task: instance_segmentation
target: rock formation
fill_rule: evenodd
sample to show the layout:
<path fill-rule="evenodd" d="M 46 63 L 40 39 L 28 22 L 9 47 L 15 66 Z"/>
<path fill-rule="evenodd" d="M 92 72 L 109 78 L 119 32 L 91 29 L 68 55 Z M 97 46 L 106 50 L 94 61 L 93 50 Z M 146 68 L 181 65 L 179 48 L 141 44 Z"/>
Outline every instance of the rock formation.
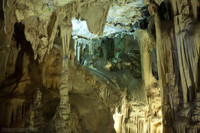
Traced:
<path fill-rule="evenodd" d="M 161 2 L 157 1 L 153 2 L 149 7 L 150 13 L 154 16 L 154 20 L 156 29 L 156 44 L 157 50 L 158 68 L 160 80 L 161 93 L 162 103 L 163 125 L 163 132 L 199 132 L 199 122 L 197 118 L 199 93 L 199 62 L 199 39 L 200 35 L 199 26 L 199 1 L 178 1 L 180 0 L 170 1 L 171 0 Z"/>
<path fill-rule="evenodd" d="M 0 121 L 0 132 L 26 132 L 91 133 L 199 133 L 200 131 L 200 73 L 200 57 L 199 53 L 200 47 L 200 0 L 92 0 L 88 1 L 74 0 L 2 0 L 0 4 Z"/>

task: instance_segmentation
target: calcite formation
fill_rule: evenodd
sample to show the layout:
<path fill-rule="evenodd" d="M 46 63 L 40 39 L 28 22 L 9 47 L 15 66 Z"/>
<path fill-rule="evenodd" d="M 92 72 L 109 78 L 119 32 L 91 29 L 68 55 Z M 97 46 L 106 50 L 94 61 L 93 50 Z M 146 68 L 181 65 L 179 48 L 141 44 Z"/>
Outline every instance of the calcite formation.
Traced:
<path fill-rule="evenodd" d="M 199 132 L 198 120 L 193 120 L 192 118 L 198 109 L 199 89 L 199 62 L 199 40 L 200 32 L 198 28 L 199 26 L 199 20 L 198 16 L 199 12 L 198 8 L 199 6 L 199 1 L 182 1 L 177 0 L 173 1 L 163 1 L 165 2 L 154 1 L 157 2 L 149 6 L 150 13 L 154 16 L 155 25 L 156 29 L 156 35 L 157 39 L 156 41 L 159 76 L 160 78 L 162 104 L 163 122 L 163 132 Z M 194 125 L 191 123 L 196 123 Z"/>
<path fill-rule="evenodd" d="M 200 47 L 200 0 L 90 0 L 88 1 L 76 0 L 3 0 L 0 3 L 0 132 L 29 132 L 86 133 L 195 133 L 200 133 L 200 95 L 199 91 L 200 81 L 200 57 L 199 53 Z"/>

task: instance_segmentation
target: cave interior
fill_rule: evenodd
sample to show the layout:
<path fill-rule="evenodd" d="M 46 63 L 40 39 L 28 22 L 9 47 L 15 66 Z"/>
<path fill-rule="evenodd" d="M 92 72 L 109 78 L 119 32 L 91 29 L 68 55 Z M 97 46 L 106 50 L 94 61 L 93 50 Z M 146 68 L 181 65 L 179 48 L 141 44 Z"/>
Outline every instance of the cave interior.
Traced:
<path fill-rule="evenodd" d="M 200 11 L 200 0 L 85 0 L 0 0 L 0 132 L 30 132 L 53 133 L 200 133 Z"/>

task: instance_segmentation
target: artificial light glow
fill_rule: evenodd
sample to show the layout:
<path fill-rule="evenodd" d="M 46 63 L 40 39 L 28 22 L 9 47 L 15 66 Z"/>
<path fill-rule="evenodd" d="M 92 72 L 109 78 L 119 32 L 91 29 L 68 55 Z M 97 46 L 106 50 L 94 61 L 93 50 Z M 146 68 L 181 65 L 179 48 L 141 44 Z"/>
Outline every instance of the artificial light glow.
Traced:
<path fill-rule="evenodd" d="M 73 20 L 72 18 L 72 35 L 81 36 L 81 37 L 90 38 L 97 38 L 98 36 L 91 33 L 88 29 L 87 24 L 85 20 L 83 21 L 78 20 L 74 18 Z"/>
<path fill-rule="evenodd" d="M 116 107 L 115 112 L 114 116 L 113 114 L 114 124 L 114 128 L 116 132 L 116 133 L 120 133 L 121 132 L 121 128 L 122 122 L 121 124 L 122 118 L 122 114 L 118 113 L 118 109 Z"/>
<path fill-rule="evenodd" d="M 162 125 L 162 120 L 157 120 L 159 121 L 151 122 L 151 133 L 162 133 L 163 128 Z"/>

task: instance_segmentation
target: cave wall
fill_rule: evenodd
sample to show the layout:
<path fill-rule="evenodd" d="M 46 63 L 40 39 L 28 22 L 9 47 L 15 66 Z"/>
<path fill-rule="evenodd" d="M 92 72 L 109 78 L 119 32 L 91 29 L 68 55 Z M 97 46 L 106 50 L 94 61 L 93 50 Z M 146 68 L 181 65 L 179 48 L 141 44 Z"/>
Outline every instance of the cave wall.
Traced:
<path fill-rule="evenodd" d="M 159 78 L 161 90 L 162 105 L 163 123 L 163 132 L 199 132 L 199 120 L 198 116 L 199 108 L 199 64 L 199 40 L 200 36 L 199 25 L 199 17 L 198 19 L 199 11 L 199 1 L 173 0 L 167 1 L 151 1 L 152 5 L 149 6 L 150 13 L 154 16 L 154 20 L 156 28 L 156 42 L 157 52 L 158 66 Z"/>
<path fill-rule="evenodd" d="M 2 117 L 9 109 L 9 112 L 1 121 L 2 126 L 10 127 L 18 125 L 12 124 L 16 121 L 22 121 L 22 117 L 16 120 L 16 112 L 22 114 L 25 119 L 21 124 L 22 128 L 27 123 L 32 128 L 38 127 L 38 124 L 43 127 L 45 122 L 46 121 L 53 117 L 55 111 L 58 104 L 63 105 L 62 103 L 68 103 L 68 92 L 69 87 L 65 87 L 66 91 L 65 93 L 61 93 L 61 99 L 59 104 L 59 97 L 56 93 L 61 85 L 61 72 L 64 72 L 72 61 L 67 62 L 65 59 L 73 60 L 73 44 L 70 45 L 72 25 L 71 24 L 71 18 L 75 16 L 81 19 L 86 19 L 91 31 L 96 34 L 101 34 L 105 25 L 107 13 L 111 2 L 109 1 L 102 1 L 94 2 L 90 1 L 86 2 L 80 1 L 65 1 L 61 0 L 53 1 L 33 1 L 17 0 L 13 1 L 7 0 L 3 0 L 1 2 L 1 40 L 0 38 L 1 46 L 1 90 L 1 103 L 2 107 L 0 113 Z M 19 23 L 24 26 L 22 33 L 17 33 L 17 38 L 12 37 L 15 33 L 15 23 Z M 57 45 L 53 46 L 55 38 L 60 36 L 63 40 Z M 81 14 L 82 11 L 86 12 L 95 9 L 91 14 Z M 13 103 L 13 100 L 17 102 L 14 98 L 23 100 L 18 104 Z M 64 110 L 64 114 L 61 114 L 62 118 L 66 116 L 65 109 L 70 110 L 68 105 Z M 100 14 L 99 18 L 94 19 L 96 12 Z M 6 95 L 11 95 L 8 98 L 8 102 L 4 99 Z M 44 111 L 51 116 L 45 115 L 44 117 Z M 54 107 L 54 109 L 47 111 L 47 109 Z M 58 50 L 57 47 L 61 47 L 62 51 Z M 53 104 L 48 104 L 50 100 Z M 37 118 L 42 115 L 41 119 Z M 42 90 L 46 87 L 46 91 Z M 27 106 L 26 110 L 22 110 Z M 68 78 L 68 75 L 63 76 Z M 58 108 L 57 112 L 61 111 Z M 22 34 L 23 38 L 19 35 Z M 52 94 L 52 97 L 48 96 Z"/>
<path fill-rule="evenodd" d="M 62 67 L 61 65 L 62 57 L 57 49 L 53 48 L 50 53 L 50 54 L 45 57 L 45 62 L 41 63 L 34 59 L 33 49 L 32 51 L 31 45 L 27 40 L 22 40 L 26 38 L 20 38 L 20 42 L 13 42 L 8 50 L 1 53 L 7 53 L 4 55 L 8 55 L 8 61 L 6 65 L 6 71 L 5 69 L 6 74 L 5 79 L 1 82 L 0 91 L 1 92 L 0 99 L 0 106 L 1 104 L 0 112 L 1 116 L 0 123 L 1 127 L 28 127 L 32 125 L 30 124 L 37 126 L 38 120 L 35 120 L 35 116 L 30 120 L 31 112 L 38 111 L 34 109 L 36 108 L 39 110 L 41 115 L 39 116 L 42 120 L 39 124 L 43 126 L 50 118 L 52 118 L 55 112 L 55 107 L 57 107 L 59 100 L 58 89 L 60 85 L 60 78 Z M 42 94 L 43 96 L 40 101 L 42 105 L 33 104 L 36 102 L 37 104 L 36 96 L 38 90 L 42 90 Z"/>

